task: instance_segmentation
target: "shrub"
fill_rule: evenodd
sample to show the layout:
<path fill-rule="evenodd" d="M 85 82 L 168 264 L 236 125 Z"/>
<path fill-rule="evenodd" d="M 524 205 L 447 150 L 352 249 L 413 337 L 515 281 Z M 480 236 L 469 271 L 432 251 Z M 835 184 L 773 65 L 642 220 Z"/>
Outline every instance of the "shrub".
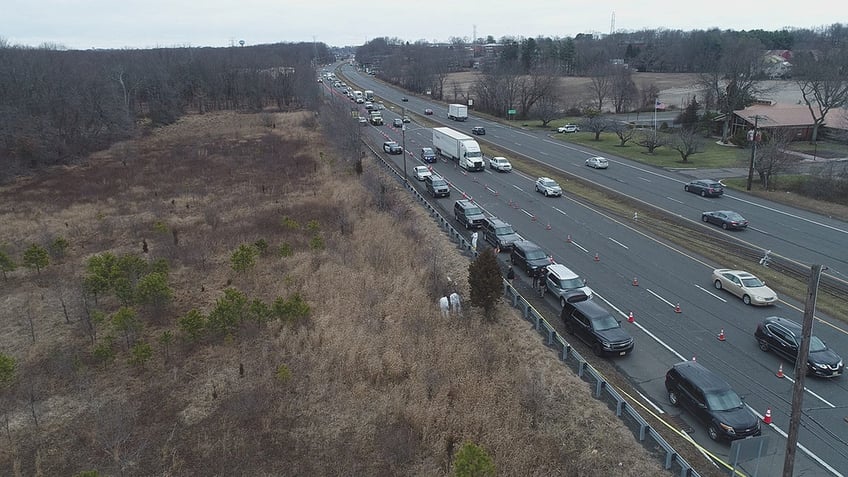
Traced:
<path fill-rule="evenodd" d="M 275 375 L 276 379 L 282 383 L 288 382 L 291 378 L 292 374 L 290 368 L 284 364 L 278 365 Z"/>
<path fill-rule="evenodd" d="M 128 362 L 132 365 L 142 367 L 149 361 L 152 356 L 153 351 L 151 346 L 147 343 L 139 340 L 132 348 Z"/>
<path fill-rule="evenodd" d="M 159 272 L 154 272 L 143 276 L 139 281 L 136 288 L 136 298 L 138 303 L 151 306 L 158 309 L 167 305 L 171 300 L 173 296 L 173 292 L 168 283 L 167 275 Z"/>
<path fill-rule="evenodd" d="M 314 219 L 308 222 L 306 227 L 309 232 L 315 233 L 319 231 L 320 230 L 320 226 L 318 221 Z"/>
<path fill-rule="evenodd" d="M 283 227 L 294 230 L 300 229 L 300 225 L 296 220 L 289 217 L 285 217 L 282 219 L 282 223 Z"/>
<path fill-rule="evenodd" d="M 16 368 L 17 366 L 16 361 L 13 357 L 0 353 L 0 387 L 4 387 L 10 384 L 14 381 L 16 374 Z"/>
<path fill-rule="evenodd" d="M 15 270 L 17 266 L 13 260 L 9 256 L 4 250 L 0 250 L 0 272 L 1 270 L 5 281 L 7 278 L 7 272 L 11 272 Z"/>
<path fill-rule="evenodd" d="M 255 265 L 256 257 L 258 254 L 256 248 L 251 245 L 243 244 L 231 255 L 231 262 L 233 270 L 237 272 L 243 272 Z"/>
<path fill-rule="evenodd" d="M 272 315 L 271 307 L 259 299 L 255 299 L 250 303 L 249 310 L 249 319 L 257 324 L 262 324 L 268 321 Z"/>
<path fill-rule="evenodd" d="M 293 251 L 291 245 L 287 243 L 284 243 L 279 246 L 278 251 L 278 256 L 282 258 L 289 257 L 293 255 Z"/>
<path fill-rule="evenodd" d="M 295 293 L 287 299 L 280 297 L 277 298 L 272 306 L 273 315 L 277 318 L 286 321 L 297 321 L 308 317 L 311 311 L 309 304 L 303 298 L 299 293 Z"/>
<path fill-rule="evenodd" d="M 325 244 L 324 239 L 319 235 L 315 235 L 310 241 L 310 248 L 313 250 L 324 250 L 325 248 Z"/>
<path fill-rule="evenodd" d="M 258 239 L 254 244 L 260 255 L 264 255 L 266 254 L 269 247 L 269 246 L 268 242 L 264 239 Z"/>
<path fill-rule="evenodd" d="M 114 342 L 114 336 L 108 335 L 103 337 L 100 341 L 94 348 L 92 354 L 94 358 L 105 366 L 113 362 L 115 357 Z"/>
<path fill-rule="evenodd" d="M 158 221 L 153 224 L 153 229 L 154 231 L 159 233 L 166 234 L 168 231 L 168 227 L 164 222 Z"/>
<path fill-rule="evenodd" d="M 454 475 L 457 477 L 474 477 L 495 476 L 495 466 L 491 458 L 485 450 L 471 442 L 465 442 L 457 453 L 454 459 Z"/>
<path fill-rule="evenodd" d="M 51 243 L 49 248 L 50 248 L 51 255 L 55 258 L 63 258 L 65 255 L 69 246 L 69 242 L 64 238 L 60 236 L 55 238 Z"/>
<path fill-rule="evenodd" d="M 207 326 L 207 319 L 201 312 L 196 309 L 192 309 L 183 316 L 178 319 L 178 326 L 181 331 L 189 341 L 195 341 L 203 335 Z"/>
<path fill-rule="evenodd" d="M 216 306 L 210 314 L 207 321 L 209 329 L 216 333 L 225 334 L 234 331 L 248 311 L 248 302 L 246 296 L 237 290 L 231 288 L 224 291 L 224 296 L 217 300 Z"/>
<path fill-rule="evenodd" d="M 35 268 L 38 273 L 49 264 L 49 256 L 47 250 L 37 244 L 33 244 L 24 252 L 23 259 L 23 265 L 29 269 Z"/>

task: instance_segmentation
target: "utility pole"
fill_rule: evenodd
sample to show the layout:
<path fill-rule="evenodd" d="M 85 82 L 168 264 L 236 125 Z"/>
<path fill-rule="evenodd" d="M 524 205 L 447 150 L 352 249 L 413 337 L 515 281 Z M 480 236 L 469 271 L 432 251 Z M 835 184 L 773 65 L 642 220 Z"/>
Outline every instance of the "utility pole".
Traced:
<path fill-rule="evenodd" d="M 406 123 L 402 123 L 402 148 L 403 160 L 404 180 L 404 184 L 408 183 L 406 159 L 405 139 Z M 405 106 L 402 110 L 402 122 L 405 115 Z"/>
<path fill-rule="evenodd" d="M 787 439 L 785 456 L 782 477 L 792 477 L 800 423 L 802 401 L 804 396 L 804 380 L 807 373 L 810 337 L 811 337 L 818 287 L 822 270 L 827 267 L 815 263 L 811 268 L 811 273 L 808 283 L 807 298 L 805 304 L 802 328 L 802 337 L 794 372 L 795 382 L 793 388 L 792 407 Z"/>
<path fill-rule="evenodd" d="M 750 136 L 752 146 L 749 167 L 746 190 L 749 191 L 751 190 L 753 177 L 755 156 L 756 152 L 756 148 L 758 136 L 757 132 L 759 115 L 753 116 L 754 122 L 754 127 L 753 132 Z"/>

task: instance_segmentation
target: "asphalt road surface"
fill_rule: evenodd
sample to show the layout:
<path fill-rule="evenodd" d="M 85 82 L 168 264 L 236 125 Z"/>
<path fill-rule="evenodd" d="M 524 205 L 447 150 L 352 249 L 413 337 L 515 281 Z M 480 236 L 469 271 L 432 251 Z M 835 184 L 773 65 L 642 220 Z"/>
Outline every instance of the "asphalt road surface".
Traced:
<path fill-rule="evenodd" d="M 719 257 L 704 257 L 670 244 L 640 228 L 637 220 L 621 221 L 593 208 L 591 204 L 569 196 L 567 182 L 563 198 L 546 198 L 534 191 L 534 179 L 519 172 L 499 173 L 490 171 L 469 173 L 442 159 L 434 167 L 434 171 L 448 179 L 452 187 L 451 197 L 432 201 L 451 218 L 453 202 L 464 195 L 473 198 L 485 211 L 511 223 L 521 235 L 541 245 L 556 259 L 587 279 L 600 300 L 617 313 L 637 342 L 633 355 L 612 361 L 658 412 L 678 415 L 693 428 L 692 438 L 710 452 L 727 461 L 730 446 L 710 441 L 704 428 L 686 414 L 668 404 L 664 384 L 665 372 L 676 362 L 692 358 L 724 376 L 755 413 L 762 415 L 770 407 L 774 424 L 763 431 L 771 440 L 766 457 L 742 465 L 750 473 L 757 465 L 760 475 L 779 475 L 783 461 L 791 404 L 792 364 L 759 349 L 752 335 L 758 321 L 767 316 L 777 315 L 800 321 L 803 304 L 786 300 L 766 309 L 747 306 L 733 295 L 713 288 L 710 277 L 711 269 L 727 266 Z M 845 223 L 733 192 L 720 199 L 705 199 L 683 191 L 685 176 L 610 156 L 610 169 L 597 171 L 583 166 L 583 160 L 595 152 L 556 140 L 543 133 L 530 133 L 473 117 L 458 123 L 447 120 L 445 106 L 400 92 L 346 68 L 344 75 L 396 106 L 383 113 L 388 124 L 401 113 L 401 107 L 423 114 L 424 107 L 434 109 L 433 119 L 468 134 L 475 125 L 486 126 L 487 135 L 475 139 L 488 141 L 567 172 L 585 177 L 699 223 L 701 210 L 735 209 L 751 221 L 750 231 L 732 233 L 757 246 L 806 263 L 825 263 L 842 278 L 848 269 L 848 227 Z M 848 391 L 844 377 L 830 380 L 807 378 L 795 471 L 795 475 L 842 475 L 848 467 Z M 405 156 L 407 170 L 422 163 L 415 158 L 421 146 L 431 146 L 432 131 L 412 122 L 405 133 L 407 155 L 390 157 L 401 170 Z M 819 315 L 813 332 L 845 357 L 848 353 L 848 332 L 844 323 Z M 390 126 L 366 128 L 375 150 L 387 138 L 401 143 L 401 131 Z M 558 305 L 549 297 L 548 320 L 561 328 Z M 775 374 L 781 364 L 788 378 L 778 379 Z M 632 311 L 637 322 L 629 325 L 625 318 Z M 719 341 L 716 336 L 723 329 L 727 340 Z M 678 303 L 682 313 L 674 313 Z M 339 101 L 350 101 L 338 94 Z M 639 286 L 631 285 L 635 276 Z"/>

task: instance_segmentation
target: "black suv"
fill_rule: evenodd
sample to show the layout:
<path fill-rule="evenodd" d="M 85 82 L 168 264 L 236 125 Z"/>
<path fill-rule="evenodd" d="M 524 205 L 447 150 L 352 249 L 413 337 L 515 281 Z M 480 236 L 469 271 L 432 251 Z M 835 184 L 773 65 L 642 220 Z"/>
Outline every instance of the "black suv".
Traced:
<path fill-rule="evenodd" d="M 454 213 L 455 219 L 467 229 L 475 228 L 480 228 L 483 224 L 485 220 L 483 213 L 479 206 L 478 206 L 469 200 L 462 199 L 455 202 Z"/>
<path fill-rule="evenodd" d="M 485 135 L 486 133 L 485 128 L 481 126 L 476 126 L 471 129 L 472 134 L 477 135 Z"/>
<path fill-rule="evenodd" d="M 568 333 L 575 335 L 590 346 L 595 354 L 599 356 L 610 354 L 622 356 L 634 350 L 634 340 L 621 326 L 620 321 L 615 319 L 610 312 L 581 292 L 576 292 L 565 298 L 561 317 Z"/>
<path fill-rule="evenodd" d="M 765 319 L 758 325 L 754 334 L 762 351 L 773 351 L 777 354 L 795 363 L 801 346 L 802 330 L 801 324 L 784 318 L 773 316 Z M 807 366 L 808 374 L 823 377 L 837 377 L 843 373 L 843 359 L 816 336 L 812 336 L 810 340 Z"/>
<path fill-rule="evenodd" d="M 693 193 L 701 195 L 703 197 L 717 197 L 722 195 L 724 190 L 722 184 L 714 180 L 694 180 L 684 185 L 684 190 Z"/>
<path fill-rule="evenodd" d="M 746 407 L 741 399 L 724 379 L 694 361 L 684 361 L 673 366 L 666 374 L 665 384 L 670 404 L 686 409 L 706 427 L 709 437 L 714 440 L 734 440 L 761 434 L 760 419 Z"/>
<path fill-rule="evenodd" d="M 528 276 L 532 276 L 537 275 L 539 270 L 544 268 L 551 263 L 549 258 L 543 249 L 534 243 L 526 240 L 521 240 L 513 243 L 513 247 L 511 253 L 511 260 L 513 265 L 517 268 L 522 269 L 526 272 Z"/>
<path fill-rule="evenodd" d="M 511 225 L 495 217 L 486 218 L 482 226 L 483 236 L 485 240 L 495 247 L 502 251 L 509 251 L 513 246 L 514 242 L 522 239 L 513 229 Z"/>

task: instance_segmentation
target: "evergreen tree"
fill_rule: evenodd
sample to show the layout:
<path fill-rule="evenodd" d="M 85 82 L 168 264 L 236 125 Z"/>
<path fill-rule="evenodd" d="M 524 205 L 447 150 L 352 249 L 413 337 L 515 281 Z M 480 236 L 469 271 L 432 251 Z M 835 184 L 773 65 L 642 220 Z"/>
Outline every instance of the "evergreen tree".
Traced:
<path fill-rule="evenodd" d="M 485 319 L 493 321 L 496 304 L 502 293 L 503 286 L 501 272 L 493 249 L 487 248 L 470 264 L 469 269 L 470 301 L 473 306 L 483 308 Z"/>

